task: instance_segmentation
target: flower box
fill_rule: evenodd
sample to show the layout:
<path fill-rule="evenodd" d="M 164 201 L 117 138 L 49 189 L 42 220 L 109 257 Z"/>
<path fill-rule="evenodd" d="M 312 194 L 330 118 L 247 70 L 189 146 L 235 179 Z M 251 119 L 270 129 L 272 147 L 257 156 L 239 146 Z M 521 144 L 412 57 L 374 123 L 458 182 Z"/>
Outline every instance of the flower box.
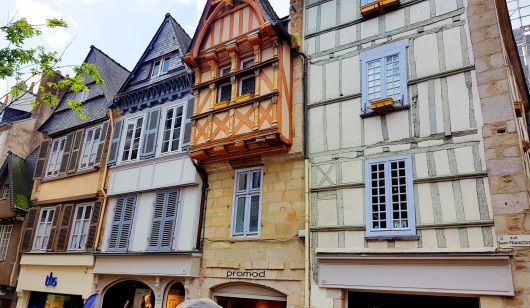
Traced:
<path fill-rule="evenodd" d="M 371 106 L 371 107 L 374 111 L 376 110 L 380 110 L 393 107 L 394 100 L 390 97 L 391 98 L 379 99 L 381 100 L 372 101 L 370 102 Z"/>
<path fill-rule="evenodd" d="M 236 103 L 237 103 L 248 100 L 249 99 L 253 97 L 253 95 L 249 93 L 250 94 L 247 94 L 240 96 L 236 98 Z"/>
<path fill-rule="evenodd" d="M 400 0 L 379 0 L 380 5 L 384 8 L 400 4 Z"/>
<path fill-rule="evenodd" d="M 216 109 L 224 107 L 229 105 L 229 101 L 224 101 L 220 102 L 214 104 L 214 109 Z"/>
<path fill-rule="evenodd" d="M 379 1 L 375 1 L 373 2 L 360 7 L 361 13 L 364 17 L 364 15 L 369 15 L 378 11 L 380 7 Z"/>

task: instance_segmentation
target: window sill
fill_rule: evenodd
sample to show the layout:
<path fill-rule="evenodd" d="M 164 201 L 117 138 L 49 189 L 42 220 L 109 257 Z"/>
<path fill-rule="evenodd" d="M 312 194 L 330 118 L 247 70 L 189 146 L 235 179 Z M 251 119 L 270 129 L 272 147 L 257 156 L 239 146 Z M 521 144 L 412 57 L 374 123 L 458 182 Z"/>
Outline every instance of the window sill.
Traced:
<path fill-rule="evenodd" d="M 360 117 L 364 119 L 365 118 L 382 115 L 397 111 L 406 110 L 410 109 L 410 105 L 400 105 L 396 103 L 391 107 L 379 110 L 373 110 L 370 108 L 366 108 L 365 110 L 361 110 L 361 112 Z"/>
<path fill-rule="evenodd" d="M 395 236 L 389 235 L 383 235 L 379 236 L 374 235 L 370 236 L 365 236 L 364 239 L 368 242 L 390 241 L 418 241 L 421 237 L 417 235 L 393 235 Z"/>
<path fill-rule="evenodd" d="M 69 177 L 74 176 L 80 175 L 93 172 L 98 171 L 100 167 L 94 167 L 87 169 L 79 170 L 73 173 L 69 173 L 61 175 L 45 178 L 44 177 L 41 181 L 41 183 L 49 182 Z"/>

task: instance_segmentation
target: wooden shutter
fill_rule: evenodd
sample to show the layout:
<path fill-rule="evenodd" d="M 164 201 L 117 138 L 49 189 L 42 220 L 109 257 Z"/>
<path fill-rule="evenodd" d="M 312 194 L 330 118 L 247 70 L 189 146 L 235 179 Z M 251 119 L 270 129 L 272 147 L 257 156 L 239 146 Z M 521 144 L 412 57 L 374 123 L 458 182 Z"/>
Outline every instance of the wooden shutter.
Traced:
<path fill-rule="evenodd" d="M 59 171 L 59 175 L 64 174 L 66 174 L 68 164 L 72 150 L 72 146 L 75 133 L 71 133 L 67 135 L 65 143 Z"/>
<path fill-rule="evenodd" d="M 35 180 L 40 179 L 42 179 L 44 170 L 50 142 L 48 141 L 43 141 L 39 149 L 39 153 L 38 158 L 36 165 L 34 174 L 34 178 Z"/>
<path fill-rule="evenodd" d="M 71 151 L 70 159 L 67 172 L 72 173 L 76 171 L 77 169 L 77 164 L 79 159 L 81 147 L 83 142 L 83 136 L 84 130 L 80 130 L 80 131 L 75 132 L 75 138 L 73 143 L 73 147 Z"/>
<path fill-rule="evenodd" d="M 68 204 L 63 207 L 62 215 L 60 219 L 60 223 L 58 227 L 58 233 L 56 247 L 56 251 L 66 251 L 67 247 L 68 238 L 69 232 L 71 225 L 72 219 L 72 215 L 74 208 L 74 204 Z"/>
<path fill-rule="evenodd" d="M 50 232 L 49 239 L 47 245 L 47 251 L 52 251 L 54 246 L 55 238 L 57 231 L 57 225 L 61 208 L 61 206 L 56 206 L 54 209 L 54 215 Z"/>
<path fill-rule="evenodd" d="M 101 131 L 100 138 L 98 147 L 95 161 L 94 166 L 100 166 L 101 164 L 103 152 L 106 143 L 108 131 L 109 123 L 107 120 L 105 123 L 104 121 Z"/>
<path fill-rule="evenodd" d="M 30 208 L 26 217 L 27 220 L 25 228 L 23 234 L 22 239 L 22 243 L 21 248 L 22 252 L 26 252 L 31 250 L 32 246 L 32 242 L 34 231 L 35 233 L 37 219 L 38 219 L 39 208 L 37 207 L 33 207 L 35 208 Z"/>
<path fill-rule="evenodd" d="M 173 237 L 178 209 L 179 195 L 179 190 L 162 193 L 157 193 L 155 198 L 153 220 L 150 238 L 148 248 L 150 250 L 171 250 L 173 241 Z"/>
<path fill-rule="evenodd" d="M 114 123 L 114 129 L 109 152 L 110 151 L 108 160 L 107 164 L 110 166 L 115 165 L 117 161 L 121 136 L 122 132 L 123 122 L 122 118 Z"/>
<path fill-rule="evenodd" d="M 182 148 L 183 150 L 187 150 L 190 144 L 191 137 L 192 125 L 190 117 L 193 115 L 194 103 L 194 98 L 190 98 L 187 103 L 186 110 L 186 114 L 184 122 L 184 132 Z"/>
<path fill-rule="evenodd" d="M 148 114 L 147 119 L 147 123 L 146 128 L 143 135 L 143 143 L 141 149 L 140 158 L 143 159 L 153 157 L 155 154 L 160 118 L 161 109 L 151 110 Z"/>
<path fill-rule="evenodd" d="M 101 212 L 102 204 L 103 203 L 98 201 L 94 203 L 92 210 L 92 214 L 90 222 L 89 231 L 88 230 L 87 240 L 85 248 L 86 251 L 92 251 L 94 248 L 95 241 L 99 224 L 99 220 Z"/>

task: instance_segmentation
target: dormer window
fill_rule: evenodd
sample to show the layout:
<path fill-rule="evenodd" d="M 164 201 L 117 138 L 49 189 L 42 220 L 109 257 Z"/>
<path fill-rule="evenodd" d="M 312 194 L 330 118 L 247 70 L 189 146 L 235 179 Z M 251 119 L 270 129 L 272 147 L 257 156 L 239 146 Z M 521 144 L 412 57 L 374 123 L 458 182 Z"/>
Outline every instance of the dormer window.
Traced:
<path fill-rule="evenodd" d="M 168 72 L 170 61 L 170 57 L 167 57 L 166 59 L 160 60 L 155 61 L 153 67 L 151 75 L 151 77 L 155 77 Z"/>

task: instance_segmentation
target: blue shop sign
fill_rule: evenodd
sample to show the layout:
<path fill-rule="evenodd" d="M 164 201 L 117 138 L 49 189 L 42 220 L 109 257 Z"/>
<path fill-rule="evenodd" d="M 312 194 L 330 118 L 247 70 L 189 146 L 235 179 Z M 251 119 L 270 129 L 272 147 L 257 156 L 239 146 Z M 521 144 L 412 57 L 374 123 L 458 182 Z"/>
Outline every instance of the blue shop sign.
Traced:
<path fill-rule="evenodd" d="M 53 286 L 53 287 L 57 286 L 57 277 L 55 277 L 53 276 L 53 272 L 50 272 L 50 275 L 46 277 L 45 284 L 45 286 Z"/>

